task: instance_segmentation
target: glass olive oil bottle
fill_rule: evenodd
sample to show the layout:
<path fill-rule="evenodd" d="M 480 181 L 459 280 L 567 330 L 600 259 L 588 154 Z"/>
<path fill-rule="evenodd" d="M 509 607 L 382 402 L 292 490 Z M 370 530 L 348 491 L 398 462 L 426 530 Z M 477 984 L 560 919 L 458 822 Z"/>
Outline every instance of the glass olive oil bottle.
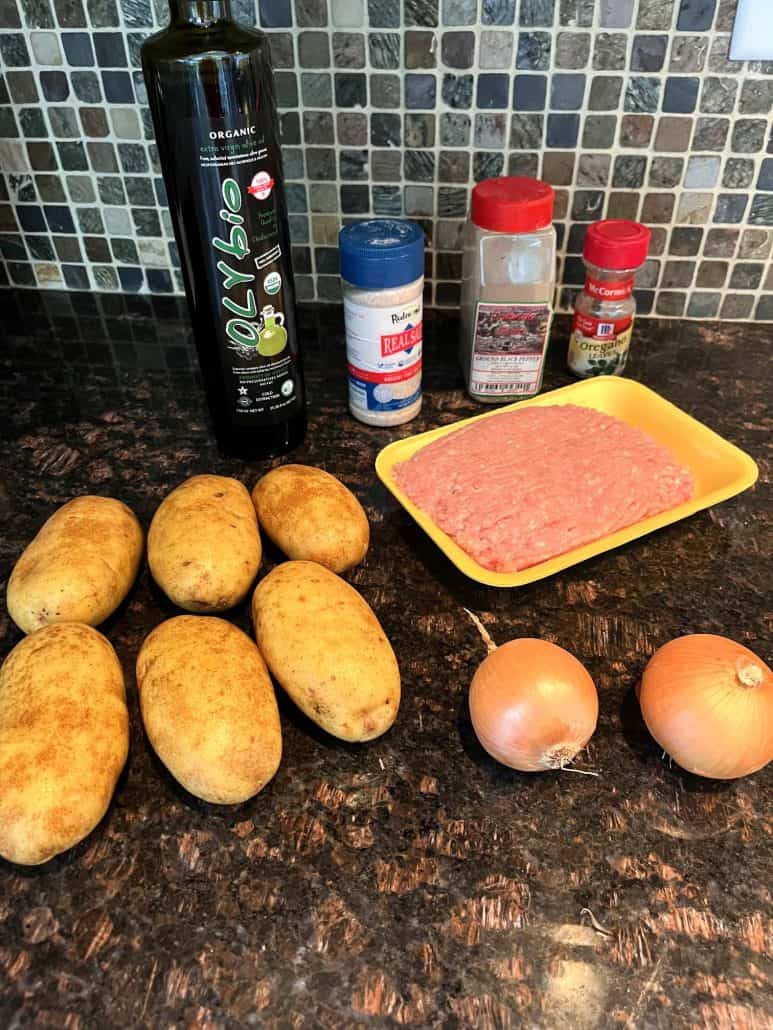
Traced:
<path fill-rule="evenodd" d="M 306 424 L 304 388 L 296 329 L 289 235 L 283 190 L 278 125 L 267 40 L 263 34 L 232 21 L 229 0 L 171 0 L 171 24 L 142 45 L 142 64 L 181 262 L 199 360 L 219 443 L 224 451 L 248 457 L 270 456 L 290 449 L 302 440 Z"/>

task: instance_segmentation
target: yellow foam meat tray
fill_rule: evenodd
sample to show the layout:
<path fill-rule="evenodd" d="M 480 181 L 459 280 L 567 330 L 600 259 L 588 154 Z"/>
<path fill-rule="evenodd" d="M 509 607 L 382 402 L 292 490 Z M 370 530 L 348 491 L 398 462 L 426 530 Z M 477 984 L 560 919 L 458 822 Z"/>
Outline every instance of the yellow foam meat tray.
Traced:
<path fill-rule="evenodd" d="M 539 580 L 599 554 L 615 548 L 734 496 L 753 485 L 758 475 L 757 465 L 749 455 L 652 390 L 633 380 L 612 376 L 602 376 L 586 380 L 389 444 L 376 457 L 376 470 L 381 481 L 452 562 L 467 576 L 480 583 L 502 587 L 517 587 Z M 495 572 L 480 565 L 406 496 L 396 483 L 393 472 L 396 465 L 407 460 L 427 444 L 480 420 L 523 407 L 570 404 L 594 409 L 617 418 L 644 431 L 669 448 L 678 460 L 693 472 L 696 492 L 689 501 L 582 546 L 517 572 Z"/>

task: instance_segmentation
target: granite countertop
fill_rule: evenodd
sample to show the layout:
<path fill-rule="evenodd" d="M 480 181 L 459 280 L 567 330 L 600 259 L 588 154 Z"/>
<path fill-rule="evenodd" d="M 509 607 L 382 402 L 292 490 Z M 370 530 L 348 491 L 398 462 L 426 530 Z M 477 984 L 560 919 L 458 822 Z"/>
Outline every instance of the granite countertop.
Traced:
<path fill-rule="evenodd" d="M 408 428 L 373 430 L 347 417 L 340 312 L 309 308 L 300 314 L 310 399 L 309 435 L 293 458 L 332 470 L 355 490 L 371 517 L 372 544 L 366 563 L 350 577 L 380 617 L 401 663 L 404 696 L 396 727 L 371 745 L 349 746 L 324 736 L 281 699 L 285 757 L 274 781 L 249 804 L 219 809 L 185 796 L 151 754 L 142 732 L 133 673 L 135 656 L 146 633 L 174 611 L 143 571 L 123 608 L 104 627 L 127 673 L 132 749 L 109 814 L 85 842 L 37 871 L 0 864 L 0 1023 L 81 1029 L 109 1026 L 350 1028 L 357 1025 L 495 1028 L 540 1027 L 760 1027 L 772 1025 L 771 810 L 773 767 L 736 783 L 705 782 L 670 766 L 643 727 L 632 691 L 646 661 L 659 644 L 686 631 L 718 631 L 765 653 L 765 599 L 770 596 L 770 371 L 769 330 L 764 326 L 641 320 L 636 327 L 629 372 L 756 456 L 762 475 L 757 487 L 734 500 L 544 581 L 512 592 L 479 586 L 459 574 L 377 482 L 372 461 L 387 441 L 475 413 L 457 374 L 454 318 L 428 317 L 424 411 Z M 250 486 L 267 465 L 222 459 L 213 445 L 184 313 L 176 299 L 23 293 L 2 295 L 0 515 L 3 586 L 17 556 L 55 506 L 82 492 L 112 493 L 132 506 L 146 527 L 160 499 L 186 476 L 208 470 L 237 476 Z M 535 634 L 563 644 L 588 665 L 600 692 L 600 720 L 585 760 L 599 778 L 562 773 L 520 774 L 498 766 L 476 745 L 466 710 L 467 688 L 485 650 L 463 607 L 479 612 L 496 640 Z M 562 385 L 567 322 L 557 320 L 546 388 Z M 3 610 L 0 620 L 3 656 L 21 637 Z M 248 629 L 246 604 L 232 618 Z"/>

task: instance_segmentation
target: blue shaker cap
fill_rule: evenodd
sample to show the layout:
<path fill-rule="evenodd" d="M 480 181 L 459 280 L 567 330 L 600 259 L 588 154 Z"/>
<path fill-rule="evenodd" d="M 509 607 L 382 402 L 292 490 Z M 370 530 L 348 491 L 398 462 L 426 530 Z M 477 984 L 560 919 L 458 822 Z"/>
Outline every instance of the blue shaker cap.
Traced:
<path fill-rule="evenodd" d="M 370 289 L 390 288 L 411 283 L 424 274 L 424 233 L 418 224 L 410 221 L 395 219 L 371 219 L 343 227 L 339 236 L 341 278 L 355 286 Z"/>

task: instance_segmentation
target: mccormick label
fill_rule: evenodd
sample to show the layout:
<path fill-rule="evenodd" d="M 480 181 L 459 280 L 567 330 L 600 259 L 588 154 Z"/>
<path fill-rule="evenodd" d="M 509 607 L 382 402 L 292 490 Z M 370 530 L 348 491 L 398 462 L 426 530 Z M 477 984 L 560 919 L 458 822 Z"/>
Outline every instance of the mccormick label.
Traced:
<path fill-rule="evenodd" d="M 247 427 L 286 420 L 302 405 L 298 353 L 293 322 L 293 301 L 284 207 L 279 184 L 280 168 L 268 111 L 258 108 L 249 119 L 242 115 L 217 120 L 180 119 L 174 158 L 190 168 L 197 184 L 180 201 L 193 207 L 192 218 L 201 227 L 212 256 L 207 270 L 215 306 L 215 332 L 210 345 L 217 348 L 233 423 Z M 177 213 L 181 219 L 191 215 L 184 209 Z"/>
<path fill-rule="evenodd" d="M 527 396 L 537 393 L 541 387 L 544 362 L 551 319 L 551 310 L 549 304 L 504 304 L 479 302 L 476 307 L 469 391 L 474 394 L 496 400 L 510 395 Z"/>
<path fill-rule="evenodd" d="M 569 345 L 568 360 L 569 368 L 577 374 L 586 377 L 599 375 L 622 374 L 626 364 L 633 326 L 633 316 L 628 314 L 620 318 L 601 317 L 575 312 Z M 612 282 L 600 282 L 588 276 L 583 292 L 600 301 L 622 301 L 632 293 L 634 278 Z"/>
<path fill-rule="evenodd" d="M 421 295 L 399 307 L 379 308 L 356 303 L 346 297 L 344 301 L 344 312 L 346 325 L 350 408 L 368 412 L 392 412 L 408 407 L 417 401 L 421 394 L 423 300 Z"/>

